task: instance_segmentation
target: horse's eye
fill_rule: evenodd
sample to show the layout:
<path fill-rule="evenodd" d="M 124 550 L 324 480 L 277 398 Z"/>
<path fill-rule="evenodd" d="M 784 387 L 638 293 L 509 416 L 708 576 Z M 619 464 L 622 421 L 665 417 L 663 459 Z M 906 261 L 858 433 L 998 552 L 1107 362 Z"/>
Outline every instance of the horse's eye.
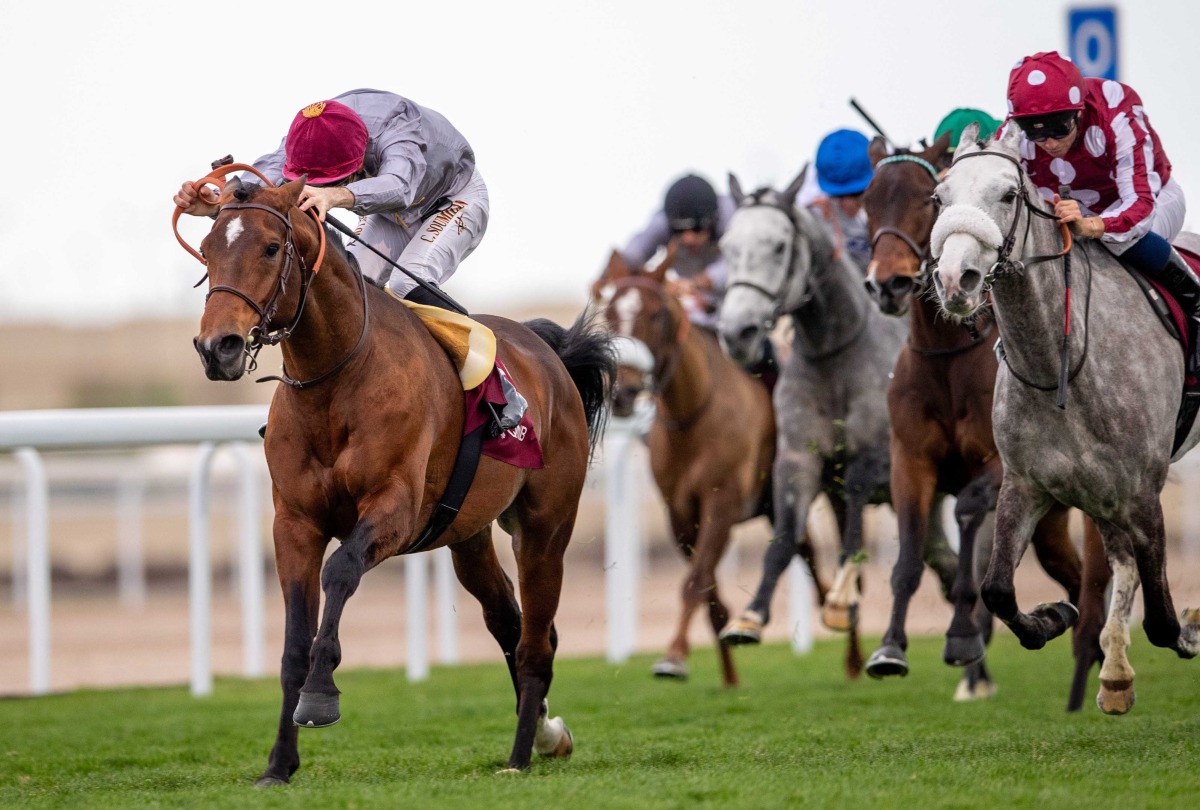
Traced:
<path fill-rule="evenodd" d="M 942 207 L 942 200 L 936 192 L 930 195 L 929 201 L 936 207 Z"/>
<path fill-rule="evenodd" d="M 275 256 L 278 252 L 280 248 L 280 243 L 272 243 L 267 246 L 265 253 L 267 257 L 271 257 Z"/>
<path fill-rule="evenodd" d="M 775 246 L 774 252 L 775 256 L 781 256 L 785 253 L 786 246 L 784 243 L 780 243 Z"/>
<path fill-rule="evenodd" d="M 1011 189 L 1005 193 L 1002 198 L 1002 202 L 1007 203 L 1011 203 L 1015 201 L 1017 197 L 1017 192 L 1015 189 Z"/>

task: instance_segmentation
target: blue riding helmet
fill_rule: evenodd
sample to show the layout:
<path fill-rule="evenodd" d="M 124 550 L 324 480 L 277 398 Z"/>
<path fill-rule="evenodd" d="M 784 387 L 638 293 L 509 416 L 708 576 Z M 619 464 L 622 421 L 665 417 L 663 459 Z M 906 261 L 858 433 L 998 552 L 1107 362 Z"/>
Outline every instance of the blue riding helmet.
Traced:
<path fill-rule="evenodd" d="M 868 152 L 869 141 L 863 133 L 849 129 L 841 129 L 828 134 L 821 142 L 817 150 L 816 165 L 818 184 L 822 191 L 831 196 L 844 196 L 862 193 L 873 179 L 874 171 Z"/>

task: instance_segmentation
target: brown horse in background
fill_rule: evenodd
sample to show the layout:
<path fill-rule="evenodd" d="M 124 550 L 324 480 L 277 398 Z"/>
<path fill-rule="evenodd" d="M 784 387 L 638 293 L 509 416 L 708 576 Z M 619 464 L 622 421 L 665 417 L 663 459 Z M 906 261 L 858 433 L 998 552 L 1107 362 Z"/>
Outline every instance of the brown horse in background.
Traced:
<path fill-rule="evenodd" d="M 715 569 L 727 549 L 733 525 L 771 512 L 770 474 L 775 452 L 775 425 L 769 390 L 723 355 L 715 334 L 690 323 L 681 303 L 664 289 L 665 262 L 652 273 L 630 273 L 616 252 L 603 279 L 613 287 L 604 312 L 611 331 L 645 358 L 641 363 L 619 365 L 612 412 L 619 416 L 631 416 L 637 396 L 645 391 L 654 394 L 658 410 L 646 438 L 654 479 L 666 503 L 673 537 L 691 566 L 682 588 L 683 609 L 676 630 L 663 658 L 652 667 L 656 676 L 683 680 L 688 676 L 688 626 L 696 610 L 706 604 L 715 637 L 725 625 L 729 613 L 719 595 Z M 729 644 L 717 639 L 724 686 L 739 684 Z"/>
<path fill-rule="evenodd" d="M 211 285 L 195 344 L 210 380 L 238 380 L 258 343 L 281 341 L 285 375 L 272 400 L 265 450 L 273 482 L 275 555 L 285 603 L 286 624 L 281 676 L 283 700 L 276 741 L 259 785 L 285 784 L 299 766 L 297 726 L 327 726 L 340 719 L 339 692 L 332 676 L 342 657 L 338 629 L 344 608 L 366 572 L 387 558 L 410 552 L 446 489 L 464 433 L 464 392 L 453 364 L 414 313 L 365 281 L 335 235 L 317 273 L 324 231 L 295 207 L 303 179 L 279 187 L 240 191 L 222 207 L 203 245 Z M 478 319 L 495 331 L 498 355 L 530 405 L 528 413 L 542 449 L 544 468 L 523 469 L 483 456 L 461 509 L 430 547 L 450 546 L 458 580 L 481 603 L 486 624 L 503 651 L 517 696 L 517 727 L 508 768 L 527 769 L 534 749 L 544 756 L 569 757 L 573 742 L 560 718 L 549 719 L 545 699 L 551 684 L 557 637 L 553 622 L 560 596 L 564 552 L 571 536 L 591 450 L 601 429 L 614 367 L 610 338 L 581 318 L 569 331 L 543 320 L 522 324 L 487 315 Z M 491 543 L 494 521 L 512 536 L 520 587 L 520 603 Z M 322 566 L 326 546 L 334 536 L 342 543 Z"/>
<path fill-rule="evenodd" d="M 876 677 L 907 674 L 905 621 L 908 605 L 921 580 L 923 542 L 936 492 L 957 496 L 956 517 L 960 530 L 959 566 L 951 596 L 955 612 L 946 636 L 945 663 L 969 668 L 956 698 L 984 697 L 995 691 L 982 658 L 992 630 L 992 618 L 977 596 L 988 554 L 975 554 L 976 532 L 995 503 L 1004 470 L 992 432 L 992 406 L 998 363 L 987 339 L 994 326 L 989 317 L 978 319 L 970 331 L 942 314 L 940 304 L 927 288 L 926 263 L 936 210 L 931 197 L 947 155 L 948 133 L 924 151 L 888 153 L 886 142 L 877 136 L 868 150 L 877 172 L 863 199 L 873 244 L 867 284 L 884 313 L 910 317 L 910 337 L 897 360 L 887 399 L 892 427 L 891 458 L 892 503 L 898 518 L 900 552 L 892 574 L 893 610 L 881 647 L 868 659 L 867 672 Z M 1100 656 L 1099 635 L 1104 619 L 1103 595 L 1108 575 L 1098 532 L 1090 520 L 1085 522 L 1085 553 L 1082 566 L 1068 533 L 1068 509 L 1056 506 L 1041 520 L 1032 540 L 1038 560 L 1049 575 L 1064 587 L 1081 612 L 1074 638 L 1075 667 L 1067 710 L 1080 709 L 1088 672 Z"/>

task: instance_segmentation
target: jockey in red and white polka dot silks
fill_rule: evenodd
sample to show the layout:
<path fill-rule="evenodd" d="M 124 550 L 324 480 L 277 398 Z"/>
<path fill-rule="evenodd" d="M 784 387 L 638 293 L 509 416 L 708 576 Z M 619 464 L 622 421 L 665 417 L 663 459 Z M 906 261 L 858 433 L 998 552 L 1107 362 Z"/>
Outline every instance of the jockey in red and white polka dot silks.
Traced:
<path fill-rule="evenodd" d="M 1183 226 L 1185 207 L 1183 191 L 1171 179 L 1171 164 L 1135 90 L 1121 82 L 1083 77 L 1075 65 L 1056 52 L 1044 52 L 1022 59 L 1011 71 L 1008 90 L 1009 120 L 1005 127 L 1020 123 L 1023 131 L 1020 149 L 1024 167 L 1044 198 L 1054 203 L 1059 185 L 1069 185 L 1084 217 L 1099 217 L 1104 227 L 1101 238 L 1112 252 L 1119 254 L 1152 230 L 1170 241 Z M 1059 138 L 1040 136 L 1035 127 L 1057 120 L 1069 122 L 1073 114 L 1077 117 L 1068 133 Z"/>

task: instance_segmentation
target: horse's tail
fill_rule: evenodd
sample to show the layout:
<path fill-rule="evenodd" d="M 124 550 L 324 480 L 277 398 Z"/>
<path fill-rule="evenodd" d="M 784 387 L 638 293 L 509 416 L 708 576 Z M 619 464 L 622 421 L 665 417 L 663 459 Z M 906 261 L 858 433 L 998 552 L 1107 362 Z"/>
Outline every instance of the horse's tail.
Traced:
<path fill-rule="evenodd" d="M 561 359 L 581 396 L 588 425 L 589 445 L 592 452 L 603 434 L 607 420 L 610 395 L 616 376 L 616 355 L 611 335 L 599 323 L 598 313 L 593 310 L 584 310 L 569 329 L 543 317 L 528 321 L 524 324 L 546 342 Z"/>

